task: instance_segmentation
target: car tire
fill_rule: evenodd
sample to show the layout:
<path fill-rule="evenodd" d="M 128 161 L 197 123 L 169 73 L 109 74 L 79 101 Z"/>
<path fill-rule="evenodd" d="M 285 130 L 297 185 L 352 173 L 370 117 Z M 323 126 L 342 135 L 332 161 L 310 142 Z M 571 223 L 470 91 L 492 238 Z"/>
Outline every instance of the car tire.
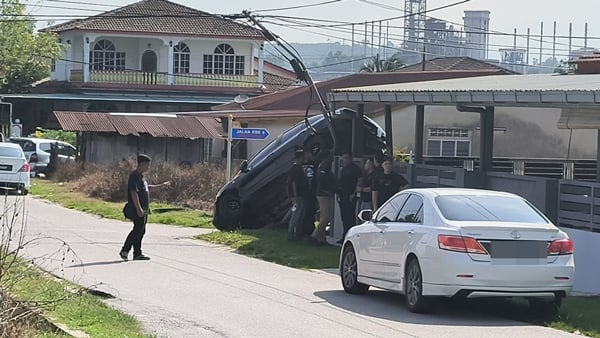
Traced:
<path fill-rule="evenodd" d="M 24 196 L 28 195 L 28 189 L 21 189 L 20 192 L 21 195 Z"/>
<path fill-rule="evenodd" d="M 433 303 L 433 300 L 429 297 L 422 296 L 423 285 L 422 272 L 418 260 L 414 258 L 409 260 L 407 267 L 405 279 L 405 288 L 404 286 L 406 305 L 410 311 L 416 313 L 424 313 L 430 311 Z"/>
<path fill-rule="evenodd" d="M 236 194 L 232 193 L 227 193 L 220 197 L 218 203 L 216 212 L 217 212 L 222 221 L 220 222 L 225 226 L 217 227 L 221 230 L 234 230 L 238 228 L 241 215 L 241 203 L 239 198 Z"/>
<path fill-rule="evenodd" d="M 340 270 L 340 274 L 343 287 L 346 292 L 352 294 L 363 294 L 367 292 L 370 286 L 359 282 L 357 279 L 358 275 L 358 263 L 356 257 L 354 249 L 351 245 L 347 245 L 343 251 Z"/>
<path fill-rule="evenodd" d="M 562 304 L 562 297 L 556 296 L 554 300 L 548 300 L 533 298 L 528 298 L 529 305 L 531 310 L 534 314 L 538 314 L 546 316 L 555 316 L 559 314 L 560 308 Z"/>

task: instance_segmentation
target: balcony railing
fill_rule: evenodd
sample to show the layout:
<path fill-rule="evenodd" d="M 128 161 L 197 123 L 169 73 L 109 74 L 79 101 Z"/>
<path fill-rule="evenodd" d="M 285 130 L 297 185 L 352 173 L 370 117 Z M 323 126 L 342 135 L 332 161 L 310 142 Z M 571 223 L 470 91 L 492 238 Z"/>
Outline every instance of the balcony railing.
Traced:
<path fill-rule="evenodd" d="M 209 74 L 197 74 L 190 73 L 186 74 L 173 74 L 173 85 L 190 86 L 221 87 L 248 88 L 256 87 L 258 83 L 258 75 L 252 75 Z M 168 85 L 168 75 L 164 73 L 133 71 L 90 71 L 90 78 L 89 82 L 96 83 L 154 85 Z M 83 82 L 83 70 L 71 70 L 70 82 Z"/>

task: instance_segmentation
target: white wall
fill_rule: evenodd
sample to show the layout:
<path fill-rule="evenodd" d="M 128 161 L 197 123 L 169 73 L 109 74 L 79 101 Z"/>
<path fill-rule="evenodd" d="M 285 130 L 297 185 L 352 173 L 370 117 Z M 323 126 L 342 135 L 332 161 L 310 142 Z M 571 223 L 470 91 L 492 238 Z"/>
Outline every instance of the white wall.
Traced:
<path fill-rule="evenodd" d="M 564 228 L 562 230 L 568 233 L 574 243 L 575 249 L 574 255 L 575 261 L 575 274 L 573 291 L 578 293 L 595 294 L 600 294 L 600 263 L 597 262 L 600 255 L 600 233 L 596 233 L 572 229 Z"/>

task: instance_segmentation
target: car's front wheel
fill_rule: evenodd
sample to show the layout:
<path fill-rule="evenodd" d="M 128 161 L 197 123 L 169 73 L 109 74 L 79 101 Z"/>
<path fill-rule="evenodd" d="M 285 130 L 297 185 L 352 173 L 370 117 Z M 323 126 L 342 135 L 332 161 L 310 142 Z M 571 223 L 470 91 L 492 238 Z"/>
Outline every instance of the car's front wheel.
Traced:
<path fill-rule="evenodd" d="M 238 195 L 233 193 L 226 193 L 219 198 L 216 211 L 217 215 L 214 217 L 219 217 L 220 221 L 219 222 L 215 222 L 215 226 L 220 230 L 233 230 L 238 229 L 241 215 L 241 204 L 240 199 Z"/>
<path fill-rule="evenodd" d="M 405 281 L 405 291 L 406 305 L 411 312 L 422 313 L 430 311 L 433 302 L 431 298 L 423 296 L 422 292 L 423 290 L 423 285 L 422 272 L 418 260 L 414 258 L 409 261 L 406 272 Z"/>
<path fill-rule="evenodd" d="M 367 292 L 370 286 L 359 282 L 357 279 L 358 275 L 358 265 L 356 255 L 354 249 L 351 245 L 347 245 L 342 254 L 341 269 L 340 274 L 343 287 L 346 292 L 352 294 L 363 294 Z"/>

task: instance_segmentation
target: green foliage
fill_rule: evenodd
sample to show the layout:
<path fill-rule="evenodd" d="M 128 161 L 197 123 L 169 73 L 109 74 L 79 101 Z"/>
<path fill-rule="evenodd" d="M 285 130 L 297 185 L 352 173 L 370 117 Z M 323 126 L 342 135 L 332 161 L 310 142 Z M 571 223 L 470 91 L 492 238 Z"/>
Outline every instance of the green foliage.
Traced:
<path fill-rule="evenodd" d="M 48 139 L 63 141 L 75 146 L 76 144 L 76 133 L 74 132 L 70 132 L 62 130 L 47 130 L 43 132 L 43 138 Z"/>
<path fill-rule="evenodd" d="M 373 57 L 361 68 L 360 72 L 392 72 L 396 71 L 405 66 L 405 64 L 398 59 L 393 56 L 387 59 L 381 59 L 378 53 L 377 55 Z"/>
<path fill-rule="evenodd" d="M 50 60 L 59 57 L 63 47 L 53 34 L 43 33 L 35 34 L 34 21 L 28 21 L 26 15 L 26 6 L 19 0 L 2 0 L 0 7 L 0 48 L 0 93 L 8 93 L 17 92 L 23 87 L 40 80 L 50 75 Z"/>

